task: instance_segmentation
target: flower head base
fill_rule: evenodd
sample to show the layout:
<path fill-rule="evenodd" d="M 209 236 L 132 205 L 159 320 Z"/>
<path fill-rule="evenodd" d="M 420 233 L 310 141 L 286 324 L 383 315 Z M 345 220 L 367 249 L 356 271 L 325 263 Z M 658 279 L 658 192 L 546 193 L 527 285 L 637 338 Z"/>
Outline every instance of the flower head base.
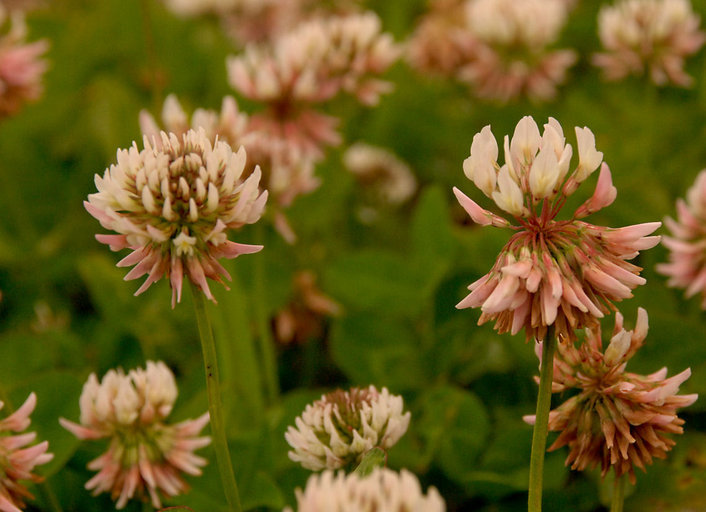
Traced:
<path fill-rule="evenodd" d="M 310 477 L 304 490 L 296 489 L 298 512 L 334 512 L 357 511 L 396 512 L 406 511 L 423 512 L 446 512 L 445 503 L 435 488 L 431 486 L 425 496 L 416 476 L 404 469 L 399 473 L 386 468 L 376 468 L 369 476 L 361 477 L 354 473 L 347 475 L 342 471 L 336 475 L 331 471 L 326 471 L 321 474 L 315 474 Z M 288 507 L 284 512 L 293 512 Z"/>
<path fill-rule="evenodd" d="M 29 417 L 36 405 L 36 395 L 32 392 L 22 406 L 16 411 L 0 421 L 0 512 L 19 512 L 25 505 L 24 500 L 34 498 L 19 481 L 24 480 L 39 482 L 43 479 L 32 473 L 35 466 L 45 464 L 53 458 L 53 454 L 47 452 L 49 442 L 45 441 L 35 445 L 26 446 L 36 438 L 36 433 L 12 434 L 21 432 L 29 427 L 31 421 Z M 0 409 L 5 405 L 0 401 Z"/>
<path fill-rule="evenodd" d="M 8 32 L 0 37 L 0 118 L 15 114 L 25 103 L 38 99 L 43 90 L 41 79 L 47 68 L 47 63 L 39 57 L 47 51 L 48 45 L 45 40 L 25 44 L 26 28 L 21 14 L 15 13 L 10 23 L 10 28 Z M 7 22 L 4 7 L 0 4 L 0 26 Z"/>
<path fill-rule="evenodd" d="M 624 330 L 622 314 L 617 313 L 615 326 L 609 345 L 603 350 L 600 324 L 595 324 L 586 330 L 586 340 L 577 347 L 573 342 L 559 343 L 557 355 L 554 360 L 554 373 L 552 391 L 556 393 L 576 388 L 580 391 L 549 414 L 549 430 L 562 432 L 550 447 L 550 451 L 568 444 L 570 452 L 565 463 L 578 471 L 600 465 L 604 476 L 612 466 L 617 478 L 626 473 L 635 483 L 634 466 L 644 470 L 654 457 L 663 458 L 676 442 L 667 435 L 682 433 L 684 421 L 676 416 L 677 408 L 689 406 L 697 399 L 697 394 L 677 395 L 680 385 L 690 377 L 690 368 L 668 379 L 666 368 L 646 376 L 625 372 L 627 362 L 643 344 L 648 330 L 648 319 L 646 310 L 639 308 L 635 330 Z M 527 416 L 526 421 L 533 424 L 535 416 Z"/>
<path fill-rule="evenodd" d="M 532 117 L 525 117 L 517 125 L 513 137 L 504 139 L 505 165 L 497 164 L 498 146 L 489 126 L 474 136 L 470 155 L 463 164 L 465 173 L 485 195 L 493 199 L 498 207 L 511 215 L 519 225 L 512 225 L 508 220 L 482 208 L 458 189 L 453 189 L 462 206 L 477 224 L 511 228 L 516 232 L 504 247 L 490 272 L 469 286 L 471 292 L 457 307 L 481 307 L 482 313 L 478 324 L 494 319 L 497 331 L 516 333 L 524 328 L 527 338 L 543 339 L 548 325 L 555 325 L 558 337 L 574 339 L 574 329 L 582 328 L 614 309 L 612 303 L 632 296 L 631 290 L 645 281 L 638 274 L 641 268 L 627 262 L 641 250 L 651 248 L 659 242 L 659 236 L 647 236 L 660 226 L 659 221 L 615 229 L 597 226 L 578 220 L 613 203 L 617 193 L 607 165 L 603 162 L 594 194 L 577 209 L 569 220 L 555 219 L 567 199 L 601 164 L 603 153 L 596 151 L 594 135 L 588 128 L 576 128 L 578 163 L 573 171 L 569 172 L 573 148 L 565 142 L 562 127 L 551 117 L 542 134 Z"/>
<path fill-rule="evenodd" d="M 181 472 L 199 476 L 206 460 L 192 453 L 197 449 L 210 444 L 210 437 L 197 437 L 209 420 L 208 412 L 199 418 L 172 425 L 164 423 L 178 394 L 173 374 L 163 362 L 149 362 L 145 369 L 131 370 L 126 376 L 122 370 L 110 370 L 99 383 L 95 374 L 91 374 L 83 389 L 80 399 L 81 416 L 79 425 L 61 417 L 60 424 L 80 439 L 92 439 L 111 438 L 108 451 L 88 464 L 89 469 L 99 472 L 85 484 L 95 495 L 109 491 L 118 509 L 123 508 L 130 499 L 148 494 L 154 507 L 161 508 L 160 492 L 167 496 L 175 496 L 186 491 L 188 487 L 181 476 Z"/>
<path fill-rule="evenodd" d="M 222 277 L 231 278 L 217 260 L 222 257 L 230 258 L 259 251 L 263 247 L 227 241 L 226 230 L 256 222 L 262 215 L 268 192 L 259 193 L 260 172 L 258 168 L 242 182 L 241 177 L 245 167 L 246 156 L 243 148 L 234 153 L 227 143 L 217 140 L 213 144 L 203 129 L 187 131 L 182 137 L 162 132 L 159 139 L 144 139 L 145 149 L 140 151 L 135 143 L 129 150 L 118 150 L 117 162 L 95 179 L 98 193 L 89 195 L 84 204 L 89 213 L 99 220 L 104 228 L 116 231 L 117 235 L 96 235 L 97 240 L 108 245 L 115 251 L 129 247 L 133 252 L 119 262 L 118 266 L 135 266 L 124 279 L 135 279 L 147 274 L 147 278 L 135 295 L 142 293 L 153 283 L 165 276 L 169 279 L 172 290 L 172 307 L 180 300 L 184 274 L 214 302 L 206 277 L 223 283 Z"/>
<path fill-rule="evenodd" d="M 479 97 L 508 101 L 523 94 L 534 100 L 549 100 L 556 95 L 556 86 L 565 80 L 567 71 L 576 61 L 576 53 L 570 50 L 550 50 L 549 46 L 556 41 L 567 17 L 567 6 L 563 0 L 472 0 L 467 3 L 466 20 L 467 28 L 466 51 L 469 56 L 468 63 L 460 69 L 459 77 L 473 86 Z"/>
<path fill-rule="evenodd" d="M 595 55 L 593 59 L 594 64 L 602 68 L 607 79 L 612 80 L 619 80 L 630 74 L 642 74 L 646 71 L 653 82 L 658 85 L 666 85 L 670 82 L 683 87 L 689 87 L 693 80 L 683 69 L 685 58 L 697 52 L 706 40 L 706 34 L 699 30 L 699 17 L 693 12 L 689 0 L 622 0 L 614 5 L 603 7 L 599 14 L 599 33 L 601 41 L 606 51 Z"/>
<path fill-rule="evenodd" d="M 698 293 L 702 294 L 701 308 L 706 310 L 706 170 L 702 170 L 697 177 L 694 184 L 688 191 L 686 201 L 679 199 L 676 204 L 678 220 L 670 218 L 665 219 L 665 223 L 674 236 L 663 238 L 663 243 L 670 251 L 668 263 L 658 264 L 657 269 L 660 273 L 669 276 L 668 286 L 684 288 L 687 297 L 692 297 Z"/>
<path fill-rule="evenodd" d="M 285 435 L 286 440 L 293 449 L 289 454 L 289 458 L 310 470 L 335 469 L 356 464 L 367 451 L 375 447 L 387 449 L 393 446 L 407 430 L 411 415 L 409 412 L 403 413 L 403 401 L 401 396 L 391 395 L 385 387 L 379 392 L 373 385 L 367 388 L 353 388 L 349 391 L 338 390 L 322 396 L 320 400 L 306 406 L 302 415 L 295 420 L 296 427 L 290 426 Z"/>

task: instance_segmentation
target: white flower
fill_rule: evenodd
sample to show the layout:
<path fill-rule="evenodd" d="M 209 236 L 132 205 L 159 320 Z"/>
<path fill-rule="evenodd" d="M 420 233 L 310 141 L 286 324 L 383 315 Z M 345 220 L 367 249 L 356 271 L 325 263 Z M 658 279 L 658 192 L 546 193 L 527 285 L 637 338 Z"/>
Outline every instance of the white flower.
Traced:
<path fill-rule="evenodd" d="M 336 475 L 331 471 L 326 471 L 319 475 L 312 475 L 307 482 L 305 490 L 296 490 L 298 512 L 432 512 L 444 512 L 446 509 L 444 501 L 434 487 L 430 487 L 425 496 L 415 475 L 405 470 L 398 473 L 386 468 L 377 468 L 367 477 L 340 472 Z M 292 512 L 288 507 L 284 512 Z"/>
<path fill-rule="evenodd" d="M 372 385 L 367 388 L 353 388 L 349 391 L 338 390 L 322 396 L 321 399 L 307 406 L 301 416 L 295 419 L 296 427 L 290 426 L 285 434 L 285 438 L 293 450 L 288 453 L 289 458 L 310 470 L 335 469 L 356 464 L 367 451 L 375 447 L 387 449 L 393 446 L 407 430 L 411 415 L 409 412 L 403 413 L 403 400 L 401 396 L 393 395 L 384 387 L 380 392 Z"/>

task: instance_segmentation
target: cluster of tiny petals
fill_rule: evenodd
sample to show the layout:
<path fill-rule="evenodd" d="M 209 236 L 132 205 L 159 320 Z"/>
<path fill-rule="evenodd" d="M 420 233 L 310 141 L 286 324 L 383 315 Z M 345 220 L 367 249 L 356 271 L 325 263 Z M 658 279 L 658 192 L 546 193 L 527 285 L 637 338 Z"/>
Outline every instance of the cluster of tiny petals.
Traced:
<path fill-rule="evenodd" d="M 35 394 L 31 393 L 22 406 L 14 412 L 0 421 L 0 512 L 19 512 L 24 508 L 26 499 L 31 499 L 32 495 L 20 481 L 31 481 L 38 482 L 43 479 L 32 472 L 35 467 L 49 462 L 53 457 L 52 453 L 47 453 L 48 445 L 47 441 L 29 446 L 36 438 L 36 432 L 20 433 L 28 428 L 31 422 L 30 417 L 35 408 L 37 400 Z M 4 404 L 0 401 L 0 410 Z"/>
<path fill-rule="evenodd" d="M 215 301 L 205 278 L 223 282 L 222 277 L 231 278 L 217 260 L 222 257 L 230 258 L 259 251 L 262 247 L 227 241 L 226 230 L 256 222 L 262 215 L 268 192 L 261 193 L 258 188 L 261 173 L 258 167 L 245 179 L 241 179 L 246 163 L 245 149 L 233 152 L 227 143 L 219 140 L 211 141 L 203 129 L 186 131 L 181 137 L 161 131 L 160 138 L 144 138 L 144 149 L 140 151 L 135 143 L 130 149 L 117 151 L 117 163 L 106 170 L 103 176 L 96 175 L 95 181 L 98 193 L 89 195 L 84 204 L 89 213 L 99 220 L 103 227 L 119 233 L 115 235 L 96 235 L 97 239 L 115 251 L 125 248 L 131 248 L 133 252 L 121 260 L 117 266 L 135 266 L 124 279 L 136 279 L 146 274 L 147 278 L 136 294 L 141 293 L 165 275 L 169 280 L 172 290 L 172 306 L 180 300 L 184 274 L 210 299 Z"/>
<path fill-rule="evenodd" d="M 297 28 L 273 41 L 271 45 L 249 45 L 242 56 L 229 58 L 228 65 L 230 83 L 238 92 L 251 99 L 266 102 L 292 101 L 310 103 L 327 101 L 341 92 L 352 94 L 365 104 L 376 104 L 381 94 L 390 91 L 390 84 L 370 76 L 382 73 L 399 57 L 400 51 L 389 34 L 381 33 L 380 19 L 372 12 L 360 14 L 314 19 L 301 24 Z"/>
<path fill-rule="evenodd" d="M 593 63 L 602 68 L 607 79 L 618 80 L 628 75 L 648 73 L 651 80 L 658 85 L 674 84 L 685 87 L 691 86 L 693 79 L 684 70 L 685 58 L 699 51 L 706 40 L 706 34 L 699 29 L 700 19 L 693 11 L 689 0 L 621 0 L 613 5 L 602 7 L 598 20 L 600 38 L 605 51 L 594 56 Z"/>
<path fill-rule="evenodd" d="M 576 61 L 576 54 L 571 50 L 552 50 L 548 48 L 557 40 L 567 18 L 567 4 L 562 0 L 470 0 L 466 6 L 466 28 L 467 36 L 464 44 L 467 61 L 459 71 L 459 78 L 470 83 L 479 97 L 507 101 L 523 95 L 536 100 L 548 100 L 556 96 L 556 87 L 565 81 L 567 71 Z"/>
<path fill-rule="evenodd" d="M 551 412 L 549 416 L 549 430 L 562 432 L 548 450 L 568 445 L 570 450 L 566 463 L 578 471 L 601 465 L 603 476 L 612 467 L 618 477 L 627 473 L 631 481 L 635 482 L 634 467 L 644 470 L 655 457 L 663 459 L 675 443 L 668 435 L 682 433 L 684 421 L 676 416 L 677 409 L 691 405 L 697 398 L 697 394 L 677 395 L 680 385 L 690 377 L 690 368 L 668 379 L 666 367 L 648 376 L 625 372 L 627 362 L 643 344 L 648 330 L 648 319 L 646 310 L 639 308 L 635 328 L 629 331 L 624 328 L 622 315 L 617 312 L 615 326 L 608 346 L 603 350 L 600 323 L 587 328 L 585 341 L 577 346 L 573 342 L 559 343 L 557 355 L 554 360 L 552 391 L 557 393 L 576 388 L 578 393 Z M 525 420 L 534 424 L 535 416 L 528 416 Z M 538 344 L 538 355 L 541 360 L 541 344 Z"/>
<path fill-rule="evenodd" d="M 206 460 L 194 454 L 194 451 L 209 444 L 210 437 L 198 437 L 201 431 L 209 422 L 208 412 L 198 418 L 171 425 L 165 423 L 178 394 L 173 374 L 164 363 L 148 361 L 145 369 L 133 369 L 126 375 L 121 369 L 108 371 L 101 381 L 92 373 L 83 388 L 80 400 L 80 424 L 61 418 L 60 424 L 80 439 L 89 440 L 110 438 L 110 445 L 106 452 L 88 464 L 88 468 L 98 473 L 85 484 L 95 495 L 109 491 L 119 509 L 124 507 L 130 499 L 148 494 L 153 506 L 161 508 L 160 493 L 170 497 L 183 493 L 188 488 L 180 473 L 199 476 Z"/>
<path fill-rule="evenodd" d="M 387 449 L 393 446 L 407 430 L 411 416 L 410 412 L 403 413 L 403 400 L 401 396 L 393 395 L 384 387 L 380 392 L 372 385 L 367 388 L 353 388 L 348 391 L 338 390 L 322 396 L 320 400 L 306 406 L 303 414 L 295 419 L 295 427 L 290 426 L 285 435 L 286 440 L 293 449 L 288 454 L 293 461 L 301 463 L 303 467 L 316 471 L 323 469 L 337 469 L 356 464 L 365 453 L 375 447 Z"/>
<path fill-rule="evenodd" d="M 588 128 L 576 128 L 578 164 L 570 173 L 573 146 L 566 144 L 561 125 L 551 117 L 542 134 L 532 117 L 525 117 L 518 124 L 512 138 L 504 137 L 505 164 L 498 165 L 498 145 L 488 125 L 474 136 L 470 155 L 464 162 L 465 175 L 501 209 L 511 215 L 519 225 L 513 225 L 506 219 L 482 208 L 459 190 L 454 188 L 457 199 L 476 224 L 511 228 L 516 232 L 503 249 L 491 271 L 469 286 L 471 293 L 458 304 L 458 308 L 481 307 L 482 313 L 479 323 L 495 319 L 497 331 L 517 333 L 524 328 L 527 338 L 543 339 L 547 326 L 555 325 L 557 334 L 566 338 L 573 338 L 575 329 L 584 327 L 614 309 L 612 302 L 632 297 L 631 290 L 645 281 L 638 274 L 641 269 L 626 261 L 635 257 L 640 250 L 651 248 L 659 242 L 659 236 L 647 236 L 660 226 L 659 221 L 614 229 L 592 225 L 580 219 L 611 204 L 617 195 L 608 166 L 602 162 L 603 154 L 595 149 L 595 137 Z M 601 169 L 594 194 L 578 207 L 569 220 L 557 220 L 556 217 L 567 199 L 600 165 Z"/>
<path fill-rule="evenodd" d="M 425 495 L 416 476 L 405 470 L 398 472 L 385 468 L 377 468 L 368 476 L 362 477 L 354 473 L 347 475 L 342 471 L 337 474 L 330 470 L 311 475 L 304 490 L 297 489 L 296 494 L 298 512 L 346 512 L 350 511 L 365 512 L 445 512 L 446 508 L 444 501 L 435 488 L 430 486 Z M 286 508 L 283 512 L 292 512 L 292 508 Z"/>
<path fill-rule="evenodd" d="M 48 43 L 43 40 L 30 43 L 25 43 L 26 31 L 23 15 L 18 11 L 12 14 L 9 31 L 0 36 L 0 118 L 14 114 L 26 103 L 38 99 L 43 90 L 42 78 L 47 68 L 47 62 L 41 58 L 48 48 Z M 0 3 L 0 25 L 6 22 L 7 15 L 3 6 Z"/>
<path fill-rule="evenodd" d="M 668 285 L 685 289 L 686 297 L 692 297 L 698 293 L 702 294 L 701 308 L 706 309 L 706 170 L 702 170 L 687 194 L 686 201 L 679 199 L 676 204 L 677 212 L 677 220 L 670 218 L 665 218 L 665 224 L 671 232 L 672 236 L 663 237 L 663 243 L 669 250 L 669 262 L 657 265 L 657 269 L 660 273 L 669 276 Z"/>

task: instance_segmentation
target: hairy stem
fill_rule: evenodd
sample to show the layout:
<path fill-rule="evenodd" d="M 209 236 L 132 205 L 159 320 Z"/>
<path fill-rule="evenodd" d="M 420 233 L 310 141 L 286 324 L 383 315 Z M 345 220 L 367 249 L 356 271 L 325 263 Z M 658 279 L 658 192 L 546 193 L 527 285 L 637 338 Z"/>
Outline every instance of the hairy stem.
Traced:
<path fill-rule="evenodd" d="M 231 511 L 242 512 L 238 489 L 233 470 L 227 441 L 221 396 L 221 388 L 218 369 L 215 343 L 206 308 L 205 297 L 195 284 L 191 283 L 191 287 L 201 343 L 205 369 L 211 429 L 218 468 L 220 473 L 225 495 Z"/>
<path fill-rule="evenodd" d="M 543 344 L 539 388 L 537 401 L 535 421 L 532 440 L 529 481 L 528 512 L 541 512 L 542 502 L 542 490 L 543 472 L 546 443 L 548 432 L 548 421 L 551 404 L 551 392 L 553 376 L 553 360 L 556 347 L 556 340 L 553 326 L 549 326 Z"/>

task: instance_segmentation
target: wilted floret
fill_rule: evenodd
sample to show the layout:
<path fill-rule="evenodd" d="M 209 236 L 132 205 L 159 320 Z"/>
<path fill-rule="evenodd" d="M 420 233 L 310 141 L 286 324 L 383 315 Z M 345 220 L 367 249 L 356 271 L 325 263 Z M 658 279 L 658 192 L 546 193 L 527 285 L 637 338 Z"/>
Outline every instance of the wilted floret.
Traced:
<path fill-rule="evenodd" d="M 700 18 L 693 12 L 689 0 L 622 0 L 614 5 L 602 7 L 598 19 L 600 39 L 606 51 L 595 55 L 592 62 L 603 69 L 605 77 L 610 80 L 619 80 L 630 74 L 648 74 L 650 79 L 657 85 L 666 85 L 671 82 L 684 87 L 690 86 L 693 80 L 683 69 L 685 58 L 697 52 L 706 40 L 706 34 L 699 29 Z"/>
<path fill-rule="evenodd" d="M 169 279 L 172 290 L 172 306 L 180 300 L 184 274 L 213 301 L 206 277 L 222 283 L 222 277 L 231 278 L 217 260 L 222 257 L 231 258 L 258 251 L 263 247 L 227 241 L 226 231 L 256 222 L 262 215 L 268 192 L 259 193 L 260 170 L 256 168 L 245 180 L 241 179 L 245 166 L 246 156 L 244 148 L 234 153 L 226 142 L 218 141 L 213 144 L 203 129 L 187 131 L 183 136 L 161 132 L 159 139 L 144 139 L 145 149 L 140 151 L 135 143 L 130 149 L 117 151 L 117 162 L 107 169 L 102 177 L 96 175 L 95 182 L 99 192 L 89 195 L 83 206 L 107 229 L 117 231 L 117 235 L 96 234 L 97 240 L 110 246 L 111 250 L 132 249 L 132 253 L 121 260 L 117 266 L 135 266 L 124 279 L 135 279 L 147 274 L 147 278 L 135 295 L 142 293 L 153 283 L 165 276 Z"/>
<path fill-rule="evenodd" d="M 209 444 L 210 437 L 197 437 L 209 420 L 208 412 L 198 418 L 171 425 L 164 423 L 177 397 L 177 389 L 173 374 L 163 362 L 149 362 L 145 369 L 131 370 L 126 376 L 121 369 L 109 371 L 99 383 L 95 374 L 91 374 L 83 389 L 80 399 L 80 425 L 61 418 L 61 425 L 82 440 L 110 439 L 110 445 L 105 453 L 88 464 L 88 468 L 99 472 L 86 483 L 86 489 L 92 490 L 94 495 L 109 491 L 118 509 L 124 508 L 130 499 L 148 496 L 155 508 L 161 508 L 160 493 L 171 498 L 189 489 L 181 474 L 200 475 L 206 460 L 193 452 Z"/>
<path fill-rule="evenodd" d="M 296 427 L 290 426 L 285 435 L 286 440 L 293 449 L 289 454 L 289 458 L 310 470 L 333 469 L 347 467 L 357 464 L 365 453 L 375 447 L 387 449 L 393 446 L 407 430 L 411 415 L 409 412 L 403 413 L 403 400 L 401 396 L 391 395 L 385 387 L 380 392 L 372 385 L 367 388 L 353 388 L 349 391 L 338 390 L 324 395 L 317 401 L 307 406 L 301 416 L 295 419 Z"/>
<path fill-rule="evenodd" d="M 430 487 L 425 496 L 416 476 L 404 469 L 399 473 L 386 468 L 377 468 L 368 476 L 362 477 L 354 473 L 347 475 L 342 471 L 335 475 L 331 470 L 310 476 L 305 489 L 296 491 L 298 512 L 369 512 L 444 512 L 446 509 L 444 501 L 434 487 Z M 293 512 L 288 507 L 284 512 Z"/>
<path fill-rule="evenodd" d="M 646 281 L 638 275 L 641 268 L 627 262 L 644 249 L 651 248 L 659 242 L 659 236 L 647 236 L 660 226 L 659 221 L 615 229 L 597 226 L 578 220 L 611 204 L 617 195 L 608 166 L 602 162 L 603 154 L 596 150 L 594 134 L 587 128 L 576 128 L 578 163 L 570 173 L 573 147 L 565 142 L 562 127 L 551 117 L 541 134 L 534 120 L 528 116 L 518 123 L 512 138 L 504 137 L 505 163 L 501 166 L 497 163 L 498 145 L 488 125 L 474 136 L 470 155 L 464 162 L 465 175 L 501 209 L 513 217 L 518 225 L 513 225 L 507 220 L 482 208 L 458 189 L 454 191 L 460 203 L 477 224 L 510 228 L 516 232 L 503 249 L 491 271 L 469 286 L 471 293 L 458 304 L 458 308 L 481 307 L 482 313 L 478 324 L 494 319 L 497 331 L 516 333 L 524 328 L 527 338 L 543 339 L 548 326 L 555 325 L 558 337 L 574 339 L 574 330 L 584 327 L 614 309 L 613 302 L 632 297 L 632 289 Z M 567 198 L 600 166 L 601 170 L 593 196 L 578 207 L 569 220 L 556 219 Z"/>
<path fill-rule="evenodd" d="M 600 323 L 587 328 L 585 339 L 582 343 L 567 342 L 558 344 L 558 353 L 554 360 L 552 391 L 556 393 L 576 389 L 580 392 L 549 413 L 549 430 L 561 432 L 555 442 L 549 448 L 550 452 L 568 444 L 570 451 L 565 463 L 577 471 L 600 466 L 604 477 L 612 466 L 617 478 L 626 473 L 635 482 L 634 467 L 644 470 L 655 457 L 663 459 L 676 442 L 668 435 L 682 433 L 684 421 L 676 416 L 677 409 L 690 405 L 697 399 L 697 394 L 677 395 L 679 387 L 691 375 L 690 368 L 668 379 L 666 368 L 646 376 L 625 372 L 627 362 L 643 344 L 648 330 L 648 319 L 646 310 L 639 308 L 635 330 L 624 330 L 622 314 L 617 313 L 615 326 L 608 346 L 603 350 Z M 526 421 L 534 424 L 535 416 L 527 416 Z"/>
<path fill-rule="evenodd" d="M 53 454 L 47 453 L 48 445 L 47 440 L 28 447 L 36 438 L 36 433 L 32 432 L 19 434 L 28 428 L 31 422 L 30 416 L 36 405 L 36 395 L 32 392 L 22 406 L 13 413 L 0 421 L 0 512 L 18 512 L 25 507 L 25 500 L 34 498 L 20 481 L 28 481 L 39 482 L 44 480 L 32 472 L 36 466 L 47 463 L 53 458 Z M 0 400 L 0 410 L 5 405 Z"/>
<path fill-rule="evenodd" d="M 678 220 L 670 218 L 665 219 L 665 223 L 674 236 L 663 238 L 663 244 L 670 250 L 668 263 L 659 264 L 656 269 L 669 277 L 668 285 L 685 289 L 687 297 L 692 297 L 698 293 L 702 294 L 701 308 L 706 309 L 706 169 L 699 173 L 694 184 L 688 191 L 686 201 L 679 199 L 676 204 Z"/>

